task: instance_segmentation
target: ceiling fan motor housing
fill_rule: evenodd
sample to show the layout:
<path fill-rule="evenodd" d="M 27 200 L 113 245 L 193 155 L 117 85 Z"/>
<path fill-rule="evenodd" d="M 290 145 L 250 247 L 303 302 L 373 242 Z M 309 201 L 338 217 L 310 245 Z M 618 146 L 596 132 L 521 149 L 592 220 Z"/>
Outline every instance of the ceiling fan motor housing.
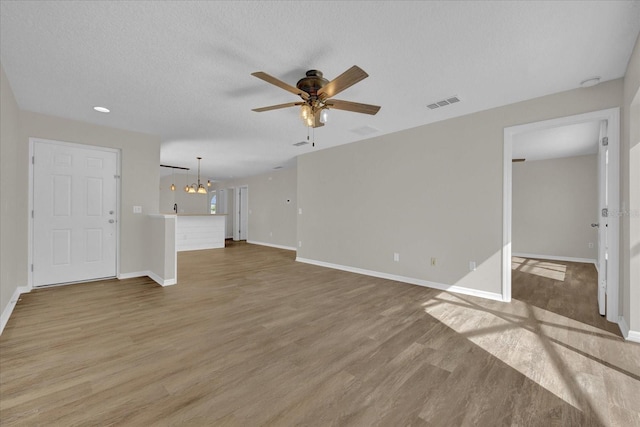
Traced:
<path fill-rule="evenodd" d="M 298 89 L 302 90 L 310 95 L 310 96 L 315 97 L 317 96 L 317 91 L 330 82 L 323 77 L 323 73 L 318 70 L 310 70 L 306 72 L 306 76 L 298 81 L 296 85 Z"/>

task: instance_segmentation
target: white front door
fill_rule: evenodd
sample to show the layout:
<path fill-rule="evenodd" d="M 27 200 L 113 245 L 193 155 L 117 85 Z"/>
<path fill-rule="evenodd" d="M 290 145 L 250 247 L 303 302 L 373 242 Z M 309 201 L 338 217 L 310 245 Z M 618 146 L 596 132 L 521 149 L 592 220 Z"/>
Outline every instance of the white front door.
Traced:
<path fill-rule="evenodd" d="M 47 141 L 35 141 L 33 148 L 33 257 L 32 274 L 33 286 L 38 286 L 83 281 L 116 276 L 117 226 L 117 185 L 118 155 L 116 151 L 98 147 Z"/>
<path fill-rule="evenodd" d="M 601 315 L 606 315 L 606 305 L 608 262 L 608 210 L 609 206 L 608 187 L 608 172 L 609 159 L 607 131 L 607 121 L 602 119 L 600 127 L 600 134 L 598 156 L 598 209 L 596 222 L 591 225 L 598 228 L 598 308 Z"/>

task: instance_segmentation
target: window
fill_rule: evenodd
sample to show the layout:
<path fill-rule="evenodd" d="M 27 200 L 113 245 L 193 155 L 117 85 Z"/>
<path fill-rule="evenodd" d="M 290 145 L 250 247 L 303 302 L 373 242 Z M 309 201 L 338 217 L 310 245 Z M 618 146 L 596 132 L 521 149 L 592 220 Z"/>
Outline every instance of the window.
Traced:
<path fill-rule="evenodd" d="M 213 214 L 217 213 L 216 212 L 216 195 L 215 192 L 211 199 L 210 209 L 210 213 Z"/>

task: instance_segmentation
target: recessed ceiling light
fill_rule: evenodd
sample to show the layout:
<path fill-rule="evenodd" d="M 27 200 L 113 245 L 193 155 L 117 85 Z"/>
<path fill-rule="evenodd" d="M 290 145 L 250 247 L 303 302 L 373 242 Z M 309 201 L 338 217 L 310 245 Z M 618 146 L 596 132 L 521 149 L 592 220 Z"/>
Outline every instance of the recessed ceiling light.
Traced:
<path fill-rule="evenodd" d="M 591 87 L 597 85 L 600 81 L 600 77 L 595 77 L 582 81 L 580 84 L 580 86 L 584 88 L 589 87 Z"/>
<path fill-rule="evenodd" d="M 94 106 L 93 109 L 98 112 L 104 113 L 108 113 L 111 111 L 108 108 L 99 106 Z"/>

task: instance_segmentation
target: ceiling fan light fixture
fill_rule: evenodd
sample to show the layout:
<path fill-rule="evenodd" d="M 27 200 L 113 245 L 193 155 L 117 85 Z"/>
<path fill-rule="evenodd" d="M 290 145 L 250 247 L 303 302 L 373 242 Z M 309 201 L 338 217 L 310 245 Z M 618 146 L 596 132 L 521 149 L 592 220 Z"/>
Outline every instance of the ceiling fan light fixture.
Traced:
<path fill-rule="evenodd" d="M 320 116 L 320 122 L 324 124 L 327 123 L 329 114 L 328 115 L 329 111 L 327 108 L 323 108 L 321 111 Z"/>
<path fill-rule="evenodd" d="M 301 107 L 300 116 L 303 121 L 306 122 L 309 117 L 312 116 L 312 113 L 310 105 L 306 104 L 303 104 Z"/>
<path fill-rule="evenodd" d="M 309 127 L 313 127 L 314 123 L 314 118 L 313 114 L 309 114 L 306 118 L 303 119 L 305 126 Z"/>

